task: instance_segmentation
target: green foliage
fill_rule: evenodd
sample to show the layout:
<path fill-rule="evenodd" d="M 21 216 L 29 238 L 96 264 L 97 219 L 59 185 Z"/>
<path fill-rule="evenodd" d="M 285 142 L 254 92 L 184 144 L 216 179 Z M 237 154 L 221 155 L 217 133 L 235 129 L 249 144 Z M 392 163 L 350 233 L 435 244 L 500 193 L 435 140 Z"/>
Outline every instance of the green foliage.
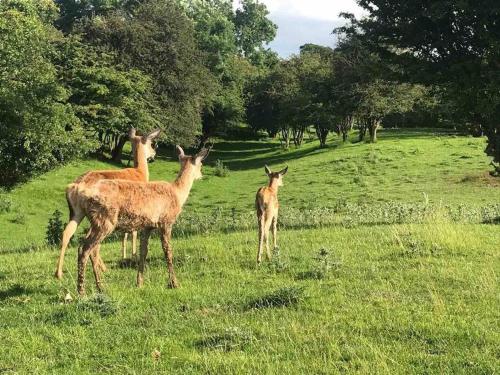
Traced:
<path fill-rule="evenodd" d="M 264 48 L 263 44 L 267 44 L 275 38 L 277 27 L 272 21 L 268 19 L 269 12 L 264 4 L 256 0 L 240 0 L 241 7 L 237 9 L 234 18 L 237 36 L 237 44 L 241 53 L 251 61 L 258 65 L 264 65 L 272 57 L 268 56 L 270 52 Z"/>
<path fill-rule="evenodd" d="M 12 200 L 10 196 L 5 192 L 1 189 L 0 190 L 0 214 L 10 212 L 10 211 L 12 207 Z"/>
<path fill-rule="evenodd" d="M 460 2 L 448 1 L 429 3 L 423 0 L 415 1 L 371 1 L 361 0 L 359 4 L 368 11 L 369 16 L 359 21 L 352 20 L 355 27 L 362 31 L 364 39 L 403 69 L 407 78 L 414 82 L 436 85 L 441 85 L 446 93 L 446 99 L 452 102 L 455 109 L 455 119 L 473 126 L 480 125 L 488 139 L 486 153 L 492 157 L 497 173 L 500 169 L 500 133 L 497 120 L 500 115 L 500 76 L 498 72 L 498 62 L 500 58 L 500 35 L 497 22 L 500 6 L 499 2 L 465 0 Z"/>
<path fill-rule="evenodd" d="M 46 243 L 50 246 L 55 246 L 59 245 L 61 240 L 64 229 L 64 224 L 62 220 L 62 214 L 59 210 L 55 210 L 49 220 L 46 229 L 46 236 L 45 234 Z"/>
<path fill-rule="evenodd" d="M 10 0 L 0 3 L 0 45 L 4 46 L 0 50 L 0 126 L 2 130 L 2 136 L 0 140 L 0 186 L 11 186 L 19 182 L 25 181 L 32 176 L 53 168 L 87 152 L 93 146 L 86 140 L 82 127 L 71 106 L 66 103 L 69 93 L 57 79 L 58 68 L 54 63 L 56 52 L 55 46 L 61 37 L 51 24 L 57 11 L 52 1 Z"/>
<path fill-rule="evenodd" d="M 230 172 L 229 168 L 225 165 L 224 164 L 222 160 L 218 159 L 217 160 L 215 164 L 214 173 L 214 174 L 219 177 L 226 177 L 228 176 Z"/>

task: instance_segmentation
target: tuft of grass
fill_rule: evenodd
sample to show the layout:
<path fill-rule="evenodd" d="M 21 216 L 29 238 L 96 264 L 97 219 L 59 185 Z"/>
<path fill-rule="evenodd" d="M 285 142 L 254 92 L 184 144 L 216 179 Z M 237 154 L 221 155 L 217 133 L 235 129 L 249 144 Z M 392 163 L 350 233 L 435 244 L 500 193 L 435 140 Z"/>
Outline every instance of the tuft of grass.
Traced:
<path fill-rule="evenodd" d="M 305 288 L 301 286 L 291 286 L 289 287 L 284 287 L 277 290 L 271 292 L 263 296 L 254 299 L 250 301 L 246 304 L 246 309 L 260 309 L 265 308 L 288 307 L 298 305 L 304 298 L 304 292 Z"/>
<path fill-rule="evenodd" d="M 241 329 L 237 327 L 226 328 L 223 332 L 209 335 L 195 342 L 195 346 L 199 349 L 203 349 L 218 350 L 226 352 L 237 350 L 244 350 L 250 346 L 253 343 L 257 341 L 256 337 L 249 331 Z"/>
<path fill-rule="evenodd" d="M 119 309 L 118 303 L 113 300 L 108 296 L 104 294 L 99 293 L 89 297 L 87 297 L 78 301 L 77 304 L 77 310 L 85 312 L 93 312 L 98 314 L 102 317 L 107 317 L 113 315 L 117 313 Z"/>

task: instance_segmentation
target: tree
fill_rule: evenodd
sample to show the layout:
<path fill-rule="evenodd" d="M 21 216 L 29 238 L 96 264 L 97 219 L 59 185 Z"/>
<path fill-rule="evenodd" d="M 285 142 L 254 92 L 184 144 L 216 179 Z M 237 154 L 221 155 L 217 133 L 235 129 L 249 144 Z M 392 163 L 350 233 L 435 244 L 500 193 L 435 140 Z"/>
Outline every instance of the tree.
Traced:
<path fill-rule="evenodd" d="M 432 2 L 424 0 L 360 0 L 359 4 L 369 12 L 369 16 L 353 23 L 363 32 L 363 37 L 370 46 L 399 66 L 404 67 L 408 81 L 429 84 L 444 85 L 449 94 L 449 98 L 456 103 L 455 107 L 461 109 L 460 114 L 463 119 L 470 124 L 479 124 L 487 137 L 486 153 L 492 157 L 496 175 L 500 174 L 500 76 L 500 29 L 499 25 L 500 5 L 499 1 L 481 0 L 446 1 Z"/>
<path fill-rule="evenodd" d="M 86 45 L 81 42 L 78 37 L 69 37 L 64 45 L 61 64 L 65 64 L 62 79 L 66 84 L 71 94 L 68 101 L 86 129 L 91 130 L 96 134 L 100 144 L 100 152 L 109 151 L 113 160 L 120 161 L 122 148 L 128 140 L 128 131 L 131 127 L 140 125 L 141 131 L 147 131 L 161 126 L 157 119 L 157 114 L 160 110 L 152 93 L 152 84 L 149 77 L 137 69 L 125 69 L 119 65 L 115 64 L 116 59 L 113 54 L 97 50 L 91 45 Z"/>
<path fill-rule="evenodd" d="M 201 129 L 201 111 L 212 100 L 214 88 L 214 78 L 204 65 L 204 57 L 197 45 L 193 23 L 188 17 L 184 9 L 172 1 L 151 0 L 141 4 L 133 10 L 132 14 L 123 10 L 116 10 L 103 17 L 95 17 L 82 23 L 79 30 L 86 42 L 101 51 L 112 51 L 115 58 L 115 64 L 126 69 L 137 69 L 150 78 L 155 105 L 159 110 L 154 113 L 155 119 L 164 131 L 166 141 L 188 145 L 193 144 Z"/>
<path fill-rule="evenodd" d="M 272 41 L 276 37 L 277 26 L 268 18 L 269 12 L 265 4 L 261 3 L 257 0 L 240 0 L 241 7 L 237 9 L 234 18 L 234 23 L 236 28 L 237 44 L 240 53 L 247 58 L 257 66 L 270 65 L 267 63 L 271 60 L 271 64 L 276 61 L 275 54 L 263 46 Z"/>
<path fill-rule="evenodd" d="M 0 186 L 11 186 L 32 176 L 46 171 L 83 154 L 93 147 L 92 143 L 87 141 L 82 127 L 71 106 L 66 103 L 69 93 L 57 80 L 58 70 L 54 63 L 56 52 L 56 44 L 60 42 L 62 37 L 52 24 L 57 16 L 57 9 L 51 0 L 5 0 L 0 3 L 0 78 L 0 126 L 2 133 L 0 140 Z"/>

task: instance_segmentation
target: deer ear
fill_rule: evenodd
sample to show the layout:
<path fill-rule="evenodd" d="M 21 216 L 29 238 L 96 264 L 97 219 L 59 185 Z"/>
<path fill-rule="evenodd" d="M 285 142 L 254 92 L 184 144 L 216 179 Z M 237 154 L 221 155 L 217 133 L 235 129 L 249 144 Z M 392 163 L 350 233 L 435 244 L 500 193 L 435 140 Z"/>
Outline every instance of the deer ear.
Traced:
<path fill-rule="evenodd" d="M 288 170 L 288 166 L 287 165 L 284 169 L 279 172 L 280 176 L 281 174 L 282 176 L 286 174 Z"/>
<path fill-rule="evenodd" d="M 204 148 L 195 156 L 196 161 L 201 161 L 205 160 L 209 153 L 210 152 L 210 148 Z"/>
<path fill-rule="evenodd" d="M 157 129 L 153 131 L 148 134 L 147 134 L 146 138 L 150 140 L 151 140 L 159 136 L 161 132 L 161 129 Z"/>
<path fill-rule="evenodd" d="M 179 145 L 176 145 L 176 149 L 179 157 L 180 158 L 185 156 L 184 151 Z"/>
<path fill-rule="evenodd" d="M 265 173 L 268 175 L 270 175 L 272 172 L 268 166 L 266 164 L 265 167 Z"/>
<path fill-rule="evenodd" d="M 133 127 L 132 126 L 129 130 L 129 131 L 128 135 L 130 139 L 134 138 L 136 135 L 136 129 Z"/>

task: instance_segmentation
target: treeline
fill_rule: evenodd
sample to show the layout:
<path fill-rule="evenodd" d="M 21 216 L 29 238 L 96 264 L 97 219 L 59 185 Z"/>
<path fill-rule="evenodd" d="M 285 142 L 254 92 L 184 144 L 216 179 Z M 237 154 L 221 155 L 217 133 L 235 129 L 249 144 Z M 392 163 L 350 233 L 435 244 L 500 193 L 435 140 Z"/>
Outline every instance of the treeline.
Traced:
<path fill-rule="evenodd" d="M 248 120 L 253 129 L 263 129 L 273 136 L 279 134 L 285 148 L 292 143 L 300 146 L 305 130 L 313 126 L 323 147 L 328 135 L 332 131 L 342 136 L 345 141 L 350 130 L 357 126 L 360 140 L 364 139 L 368 132 L 369 141 L 376 141 L 377 131 L 382 123 L 386 127 L 447 127 L 468 132 L 474 136 L 487 136 L 486 153 L 493 158 L 494 176 L 500 173 L 500 2 L 464 0 L 459 2 L 443 0 L 432 2 L 424 0 L 358 0 L 358 4 L 366 10 L 367 16 L 359 20 L 350 14 L 343 14 L 347 22 L 346 26 L 336 29 L 337 45 L 335 49 L 310 45 L 303 46 L 299 55 L 281 62 L 255 79 L 247 110 Z"/>
<path fill-rule="evenodd" d="M 163 142 L 190 145 L 202 143 L 220 129 L 243 121 L 245 114 L 245 85 L 251 76 L 277 62 L 277 55 L 264 46 L 276 36 L 276 26 L 267 17 L 267 8 L 255 0 L 242 0 L 240 8 L 235 11 L 230 0 L 3 0 L 0 4 L 0 125 L 3 135 L 0 140 L 0 186 L 11 186 L 74 158 L 94 151 L 119 161 L 130 125 L 145 131 L 155 128 L 163 129 Z"/>
<path fill-rule="evenodd" d="M 337 42 L 335 49 L 309 44 L 302 46 L 299 54 L 283 60 L 265 46 L 275 38 L 277 27 L 269 20 L 267 8 L 257 0 L 240 0 L 241 6 L 235 11 L 231 0 L 1 0 L 0 5 L 0 128 L 0 186 L 11 186 L 74 158 L 95 152 L 119 161 L 130 125 L 145 131 L 155 128 L 164 129 L 162 142 L 201 146 L 211 137 L 241 124 L 248 124 L 255 132 L 264 131 L 273 137 L 279 136 L 284 147 L 300 146 L 308 129 L 314 129 L 321 146 L 325 146 L 330 132 L 337 133 L 345 142 L 351 130 L 357 127 L 360 140 L 376 142 L 379 126 L 450 127 L 488 138 L 486 153 L 492 157 L 495 173 L 500 174 L 500 3 L 487 1 L 357 0 L 368 14 L 361 21 L 346 13 L 346 25 L 334 31 Z"/>

